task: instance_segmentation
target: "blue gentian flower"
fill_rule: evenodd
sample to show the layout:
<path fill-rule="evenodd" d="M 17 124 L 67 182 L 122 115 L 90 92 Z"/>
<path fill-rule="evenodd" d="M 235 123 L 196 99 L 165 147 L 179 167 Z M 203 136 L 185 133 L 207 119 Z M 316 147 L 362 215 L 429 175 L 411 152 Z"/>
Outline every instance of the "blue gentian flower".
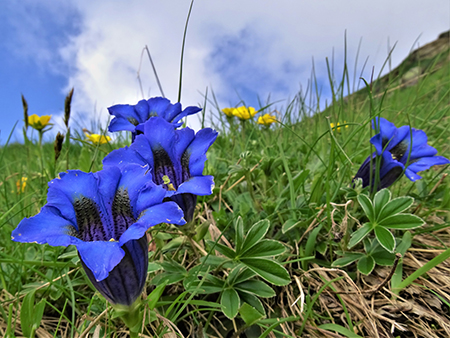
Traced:
<path fill-rule="evenodd" d="M 115 116 L 110 123 L 108 130 L 111 132 L 120 131 L 129 131 L 133 133 L 133 141 L 137 134 L 136 127 L 146 122 L 151 117 L 158 116 L 173 124 L 177 128 L 183 124 L 179 121 L 186 116 L 199 112 L 201 108 L 193 106 L 189 106 L 183 110 L 180 103 L 171 104 L 171 103 L 168 99 L 161 97 L 155 97 L 148 100 L 141 100 L 136 105 L 122 104 L 115 105 L 108 108 L 109 113 Z"/>
<path fill-rule="evenodd" d="M 182 210 L 173 202 L 163 202 L 167 191 L 152 182 L 148 168 L 131 164 L 122 168 L 110 167 L 95 173 L 87 173 L 77 170 L 72 170 L 60 174 L 59 178 L 50 181 L 47 198 L 47 203 L 36 216 L 22 220 L 12 234 L 12 240 L 20 242 L 32 242 L 40 244 L 46 243 L 52 246 L 76 245 L 83 266 L 90 280 L 102 295 L 113 304 L 131 305 L 141 293 L 147 277 L 148 257 L 148 244 L 146 234 L 148 228 L 160 223 L 170 223 L 181 225 L 185 223 Z"/>
<path fill-rule="evenodd" d="M 215 140 L 217 136 L 217 132 L 209 128 L 203 129 L 196 133 L 191 128 L 175 129 L 173 125 L 160 117 L 151 117 L 146 123 L 136 129 L 144 133 L 137 136 L 131 146 L 112 151 L 103 161 L 104 166 L 121 166 L 130 163 L 136 163 L 140 165 L 148 165 L 153 170 L 152 178 L 155 183 L 162 186 L 166 189 L 166 197 L 174 201 L 183 209 L 186 221 L 190 222 L 193 218 L 197 195 L 210 195 L 214 187 L 213 176 L 203 176 L 204 164 L 206 160 L 206 152 Z"/>
<path fill-rule="evenodd" d="M 375 160 L 378 156 L 381 162 L 379 175 L 380 179 L 378 190 L 391 186 L 403 173 L 412 181 L 423 178 L 416 173 L 430 168 L 435 165 L 441 165 L 450 163 L 447 158 L 440 156 L 436 156 L 437 150 L 427 144 L 427 136 L 424 131 L 404 126 L 396 128 L 394 124 L 383 118 L 377 118 L 376 121 L 379 129 L 379 133 L 372 137 L 370 141 L 377 151 L 367 158 L 358 171 L 354 179 L 362 178 L 364 188 L 369 185 L 371 169 L 372 167 L 372 180 L 375 181 Z M 372 121 L 372 126 L 375 130 L 375 121 Z"/>

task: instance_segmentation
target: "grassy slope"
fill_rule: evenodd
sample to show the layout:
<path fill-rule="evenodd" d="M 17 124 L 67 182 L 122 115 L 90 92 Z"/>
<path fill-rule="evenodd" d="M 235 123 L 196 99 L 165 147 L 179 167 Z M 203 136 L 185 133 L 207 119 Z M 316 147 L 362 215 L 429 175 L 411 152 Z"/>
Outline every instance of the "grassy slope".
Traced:
<path fill-rule="evenodd" d="M 339 86 L 333 87 L 336 96 L 332 106 L 322 113 L 309 117 L 304 97 L 298 96 L 279 116 L 285 125 L 265 129 L 251 122 L 225 121 L 215 127 L 222 132 L 208 154 L 205 174 L 215 175 L 216 188 L 212 196 L 199 198 L 196 226 L 210 224 L 210 233 L 205 237 L 215 239 L 214 228 L 233 246 L 235 234 L 231 226 L 239 215 L 243 218 L 246 231 L 258 220 L 267 219 L 271 225 L 267 237 L 281 241 L 288 250 L 278 259 L 289 270 L 292 281 L 288 286 L 274 287 L 277 297 L 261 299 L 268 317 L 240 335 L 256 338 L 278 318 L 288 318 L 285 324 L 270 330 L 278 336 L 328 336 L 335 331 L 346 329 L 364 336 L 387 336 L 394 323 L 407 327 L 410 333 L 404 333 L 396 326 L 395 336 L 409 337 L 412 331 L 419 336 L 441 337 L 450 329 L 449 319 L 445 309 L 450 301 L 450 284 L 445 275 L 449 265 L 444 263 L 419 281 L 422 287 L 409 287 L 398 302 L 391 297 L 389 289 L 370 297 L 352 294 L 378 285 L 389 273 L 391 267 L 378 267 L 368 276 L 358 274 L 354 264 L 344 268 L 345 274 L 328 269 L 337 256 L 335 251 L 345 249 L 341 238 L 358 227 L 349 215 L 362 221 L 364 217 L 357 206 L 344 205 L 348 201 L 342 188 L 349 185 L 360 164 L 371 153 L 369 120 L 377 113 L 398 125 L 407 124 L 426 131 L 430 142 L 442 155 L 450 158 L 449 76 L 450 72 L 449 53 L 445 52 L 430 59 L 407 61 L 390 75 L 373 84 L 373 101 L 366 88 L 344 99 Z M 44 203 L 47 182 L 66 168 L 67 148 L 54 166 L 52 144 L 45 144 L 42 151 L 35 145 L 11 145 L 2 149 L 0 199 L 0 238 L 2 242 L 0 280 L 3 290 L 1 294 L 0 329 L 4 335 L 8 329 L 20 335 L 20 312 L 24 294 L 39 287 L 36 298 L 48 301 L 43 319 L 38 333 L 69 337 L 82 332 L 106 307 L 101 297 L 92 297 L 94 293 L 80 268 L 74 249 L 12 243 L 9 234 L 22 218 L 36 214 Z M 435 168 L 424 173 L 421 181 L 413 183 L 404 178 L 390 189 L 394 197 L 408 195 L 415 197 L 415 213 L 427 220 L 427 226 L 415 233 L 412 248 L 401 262 L 405 277 L 445 249 L 450 236 L 447 229 L 450 219 L 450 189 L 446 180 L 436 186 L 442 176 L 442 168 Z M 163 299 L 194 312 L 184 318 L 167 312 L 167 304 L 156 309 L 182 329 L 187 337 L 192 319 L 198 324 L 190 331 L 199 333 L 203 327 L 213 337 L 232 335 L 234 326 L 245 328 L 242 320 L 230 321 L 218 310 L 213 318 L 205 308 L 198 316 L 195 311 L 203 307 L 183 298 L 173 302 L 184 290 L 180 282 L 166 288 Z M 179 263 L 189 271 L 205 255 L 191 247 L 185 235 L 168 232 L 155 235 L 153 260 L 160 262 L 170 259 Z M 69 168 L 95 171 L 101 169 L 101 158 L 112 149 L 122 146 L 124 141 L 98 148 L 73 143 L 69 152 Z M 403 74 L 419 64 L 425 73 L 411 86 L 402 85 Z M 101 317 L 99 323 L 109 325 L 108 329 L 98 328 L 102 334 L 108 332 L 121 336 L 122 322 Z M 149 336 L 161 334 L 160 320 L 144 332 Z M 221 302 L 218 293 L 207 296 L 198 295 L 193 299 Z M 299 297 L 301 288 L 305 294 L 305 310 L 300 312 L 301 299 L 295 306 L 289 306 Z M 17 192 L 16 181 L 23 176 L 28 178 L 24 192 Z M 345 122 L 349 126 L 334 130 L 331 138 L 329 122 Z M 225 266 L 214 273 L 217 278 L 225 280 L 230 271 Z M 210 250 L 203 240 L 198 240 L 198 246 Z M 301 257 L 314 257 L 308 260 L 296 262 Z M 317 326 L 332 323 L 340 327 Z M 355 247 L 353 251 L 362 253 L 362 247 Z M 345 292 L 338 297 L 332 290 Z M 335 280 L 327 287 L 323 287 L 329 280 Z"/>

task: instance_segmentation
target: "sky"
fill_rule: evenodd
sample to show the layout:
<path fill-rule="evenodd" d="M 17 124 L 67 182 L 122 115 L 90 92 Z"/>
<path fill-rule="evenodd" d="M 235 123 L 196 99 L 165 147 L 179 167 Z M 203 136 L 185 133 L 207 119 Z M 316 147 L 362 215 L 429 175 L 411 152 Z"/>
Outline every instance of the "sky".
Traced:
<path fill-rule="evenodd" d="M 315 75 L 322 92 L 322 99 L 329 97 L 329 90 L 326 57 L 332 62 L 337 75 L 342 68 L 346 49 L 351 78 L 358 79 L 365 64 L 362 76 L 369 80 L 371 71 L 379 73 L 392 47 L 390 64 L 393 69 L 414 49 L 436 39 L 439 34 L 450 29 L 450 0 L 385 0 L 371 1 L 349 0 L 229 0 L 225 1 L 195 0 L 186 38 L 181 101 L 183 107 L 203 104 L 206 93 L 214 93 L 220 108 L 238 105 L 241 99 L 248 105 L 259 108 L 261 101 L 277 102 L 276 107 L 285 107 L 300 90 L 306 91 L 314 63 Z M 106 127 L 109 116 L 106 108 L 115 104 L 135 104 L 142 99 L 161 95 L 150 64 L 142 48 L 148 46 L 166 96 L 173 102 L 177 102 L 182 38 L 190 1 L 186 0 L 67 0 L 63 1 L 43 0 L 1 0 L 0 8 L 0 144 L 4 144 L 11 132 L 11 142 L 21 141 L 23 124 L 22 93 L 28 102 L 29 114 L 50 115 L 55 124 L 54 131 L 61 130 L 65 96 L 73 86 L 72 126 L 97 132 Z M 198 129 L 199 123 L 197 117 L 189 117 L 188 125 Z M 362 81 L 355 80 L 355 88 L 363 86 Z M 207 116 L 211 116 L 212 105 L 208 105 Z"/>

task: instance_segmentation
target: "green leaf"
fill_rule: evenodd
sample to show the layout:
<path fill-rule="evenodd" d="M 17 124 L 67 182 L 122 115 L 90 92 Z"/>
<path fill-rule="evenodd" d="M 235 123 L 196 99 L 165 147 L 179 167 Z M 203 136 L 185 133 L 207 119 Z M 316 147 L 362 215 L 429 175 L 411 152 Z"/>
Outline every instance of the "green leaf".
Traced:
<path fill-rule="evenodd" d="M 246 251 L 242 252 L 241 257 L 269 257 L 276 256 L 284 252 L 286 249 L 284 245 L 278 241 L 265 239 L 266 240 L 262 240 L 256 244 L 250 249 Z"/>
<path fill-rule="evenodd" d="M 377 246 L 375 250 L 373 251 L 371 255 L 374 259 L 376 263 L 377 264 L 383 266 L 392 266 L 395 259 L 395 254 L 389 252 L 380 245 L 379 245 L 378 241 L 374 240 L 377 242 Z"/>
<path fill-rule="evenodd" d="M 242 246 L 244 239 L 244 228 L 243 221 L 241 216 L 240 216 L 236 219 L 235 224 L 235 250 L 237 254 L 239 254 L 242 248 Z"/>
<path fill-rule="evenodd" d="M 326 253 L 328 249 L 328 243 L 324 241 L 320 241 L 322 242 L 317 243 L 316 247 L 316 251 L 320 253 L 321 255 L 325 256 Z"/>
<path fill-rule="evenodd" d="M 172 260 L 167 260 L 169 261 L 166 261 L 159 263 L 162 268 L 163 268 L 165 272 L 169 272 L 185 274 L 187 273 L 186 269 L 180 264 L 179 263 Z"/>
<path fill-rule="evenodd" d="M 227 278 L 227 284 L 230 285 L 234 285 L 235 283 L 235 279 L 241 274 L 246 271 L 248 271 L 248 268 L 243 264 L 241 263 L 232 269 Z"/>
<path fill-rule="evenodd" d="M 160 298 L 167 284 L 167 283 L 165 280 L 163 283 L 159 285 L 148 295 L 147 300 L 148 305 L 150 310 L 152 310 L 155 308 L 156 304 Z"/>
<path fill-rule="evenodd" d="M 36 289 L 34 289 L 25 296 L 22 303 L 20 315 L 21 325 L 22 332 L 25 337 L 34 337 L 34 333 L 40 325 L 45 308 L 46 303 L 46 299 L 43 299 L 35 305 L 35 295 Z"/>
<path fill-rule="evenodd" d="M 307 242 L 305 246 L 305 256 L 312 256 L 315 249 L 315 247 L 317 243 L 317 237 L 323 226 L 323 224 L 321 224 L 312 230 L 308 238 Z"/>
<path fill-rule="evenodd" d="M 396 251 L 402 255 L 403 256 L 404 256 L 406 252 L 410 247 L 412 243 L 412 236 L 410 232 L 409 231 L 405 231 L 405 232 L 403 235 L 402 239 L 398 245 L 397 246 Z"/>
<path fill-rule="evenodd" d="M 265 316 L 266 314 L 264 307 L 262 303 L 259 298 L 252 294 L 246 292 L 242 292 L 238 291 L 238 293 L 242 301 L 247 303 L 253 307 Z"/>
<path fill-rule="evenodd" d="M 210 240 L 207 240 L 207 243 L 216 250 L 220 253 L 224 255 L 229 258 L 234 259 L 236 255 L 235 251 L 227 246 L 224 245 L 219 243 L 214 242 Z"/>
<path fill-rule="evenodd" d="M 365 223 L 363 226 L 351 234 L 351 236 L 350 240 L 348 244 L 348 248 L 351 248 L 360 242 L 367 235 L 372 231 L 373 227 L 374 226 L 370 223 Z"/>
<path fill-rule="evenodd" d="M 400 260 L 392 277 L 390 282 L 391 286 L 391 290 L 392 290 L 397 294 L 399 293 L 398 288 L 398 284 L 399 286 L 403 279 L 403 265 L 402 260 Z"/>
<path fill-rule="evenodd" d="M 150 272 L 155 272 L 162 269 L 161 265 L 155 262 L 149 262 L 148 269 L 147 271 Z"/>
<path fill-rule="evenodd" d="M 323 324 L 319 326 L 317 326 L 321 329 L 330 331 L 334 331 L 349 338 L 363 338 L 363 337 L 356 334 L 352 331 L 348 329 L 337 324 L 330 323 L 328 324 Z"/>
<path fill-rule="evenodd" d="M 370 253 L 372 251 L 373 245 L 373 240 L 372 242 L 369 238 L 365 237 L 363 241 L 364 249 L 366 253 Z M 375 241 L 377 244 L 379 243 L 375 240 Z"/>
<path fill-rule="evenodd" d="M 258 258 L 242 258 L 241 261 L 243 263 L 251 270 L 270 283 L 276 285 L 280 286 L 289 284 L 291 280 L 288 272 L 282 265 L 275 261 L 266 259 Z"/>
<path fill-rule="evenodd" d="M 264 316 L 264 315 L 260 313 L 260 312 L 250 305 L 246 303 L 245 303 L 240 307 L 239 312 L 242 318 L 248 327 L 254 324 L 259 320 L 265 317 Z"/>
<path fill-rule="evenodd" d="M 376 219 L 380 219 L 379 215 L 384 206 L 390 201 L 391 195 L 390 191 L 387 189 L 383 189 L 381 190 L 375 194 L 373 202 L 374 208 L 374 212 Z"/>
<path fill-rule="evenodd" d="M 34 289 L 26 295 L 22 303 L 20 315 L 21 323 L 21 328 L 24 336 L 27 337 L 31 337 L 32 332 L 33 330 L 32 328 L 34 323 L 33 322 L 34 305 L 35 295 L 36 289 Z"/>
<path fill-rule="evenodd" d="M 375 230 L 375 235 L 377 239 L 381 246 L 385 248 L 388 251 L 393 253 L 394 252 L 396 243 L 393 235 L 389 230 L 382 226 L 376 226 L 374 232 Z"/>
<path fill-rule="evenodd" d="M 282 228 L 282 232 L 283 234 L 294 228 L 303 222 L 296 219 L 289 219 L 283 224 Z"/>
<path fill-rule="evenodd" d="M 218 268 L 216 267 L 221 266 L 224 268 L 233 268 L 236 264 L 228 258 L 211 255 L 208 256 L 200 258 L 200 261 L 204 266 L 214 268 Z"/>
<path fill-rule="evenodd" d="M 211 223 L 211 221 L 206 221 L 197 227 L 196 228 L 196 233 L 193 237 L 196 242 L 198 242 L 203 239 L 208 232 L 209 227 Z"/>
<path fill-rule="evenodd" d="M 249 270 L 245 265 L 241 264 L 239 264 L 236 268 L 231 271 L 227 279 L 228 280 L 233 282 L 231 283 L 230 281 L 230 285 L 233 284 L 237 284 L 245 281 L 248 280 L 256 275 L 253 271 Z M 232 275 L 235 270 L 236 270 L 235 276 Z"/>
<path fill-rule="evenodd" d="M 385 218 L 378 224 L 392 229 L 411 229 L 416 228 L 421 226 L 426 223 L 419 217 L 415 215 L 409 214 L 398 214 Z"/>
<path fill-rule="evenodd" d="M 221 299 L 221 303 L 223 311 L 223 312 L 229 319 L 233 319 L 237 314 L 240 306 L 240 298 L 236 290 L 232 288 L 228 288 L 223 291 Z"/>
<path fill-rule="evenodd" d="M 170 285 L 178 282 L 181 281 L 186 278 L 186 274 L 177 273 L 169 272 L 165 272 L 160 274 L 159 274 L 152 278 L 150 284 L 154 285 L 158 285 L 164 282 L 168 285 Z"/>
<path fill-rule="evenodd" d="M 343 267 L 348 265 L 359 259 L 365 255 L 362 253 L 354 253 L 348 252 L 342 257 L 337 259 L 332 263 L 332 267 Z"/>
<path fill-rule="evenodd" d="M 276 295 L 275 291 L 272 288 L 262 281 L 258 280 L 251 280 L 237 284 L 233 286 L 237 289 L 235 290 L 243 291 L 249 293 L 251 293 L 263 298 L 268 298 L 272 297 Z"/>
<path fill-rule="evenodd" d="M 202 281 L 198 280 L 192 282 L 187 286 L 186 290 L 191 293 L 206 294 L 212 294 L 221 292 L 224 288 L 224 281 L 220 286 L 213 282 L 206 280 Z"/>
<path fill-rule="evenodd" d="M 34 312 L 34 327 L 37 329 L 40 325 L 43 315 L 45 309 L 46 301 L 47 300 L 43 299 L 41 301 L 36 304 Z"/>
<path fill-rule="evenodd" d="M 359 195 L 358 194 L 357 199 L 359 203 L 363 209 L 366 215 L 369 219 L 372 223 L 373 222 L 376 220 L 372 203 L 367 195 Z"/>
<path fill-rule="evenodd" d="M 370 256 L 364 256 L 358 261 L 357 268 L 362 274 L 367 275 L 371 273 L 375 266 L 375 262 L 373 258 Z"/>
<path fill-rule="evenodd" d="M 394 215 L 402 212 L 406 210 L 413 204 L 414 200 L 412 197 L 399 197 L 394 199 L 384 206 L 384 207 L 381 211 L 381 212 L 378 216 L 378 220 L 382 220 L 392 215 Z"/>
<path fill-rule="evenodd" d="M 251 248 L 263 238 L 266 234 L 270 226 L 269 220 L 265 219 L 254 224 L 251 228 L 247 234 L 242 247 L 242 251 L 244 252 L 250 249 Z"/>

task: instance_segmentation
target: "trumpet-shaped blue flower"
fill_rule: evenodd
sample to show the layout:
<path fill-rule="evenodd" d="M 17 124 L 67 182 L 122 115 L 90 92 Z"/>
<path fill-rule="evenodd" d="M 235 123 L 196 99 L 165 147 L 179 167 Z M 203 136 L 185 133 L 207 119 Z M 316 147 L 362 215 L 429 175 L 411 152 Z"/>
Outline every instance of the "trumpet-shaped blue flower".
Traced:
<path fill-rule="evenodd" d="M 376 121 L 380 132 L 371 138 L 370 142 L 374 145 L 376 152 L 367 158 L 358 171 L 354 179 L 361 178 L 363 182 L 363 187 L 368 186 L 369 184 L 371 172 L 373 182 L 375 179 L 375 160 L 377 156 L 381 162 L 380 170 L 379 174 L 380 178 L 378 189 L 389 187 L 392 184 L 404 173 L 412 182 L 422 178 L 417 173 L 430 168 L 435 165 L 441 165 L 450 163 L 447 158 L 440 156 L 436 156 L 437 150 L 427 144 L 427 137 L 424 131 L 404 126 L 396 128 L 394 124 L 383 118 L 377 118 Z M 375 130 L 375 120 L 371 125 Z"/>
<path fill-rule="evenodd" d="M 185 218 L 188 222 L 192 220 L 197 197 L 197 195 L 210 195 L 214 186 L 213 176 L 203 176 L 204 164 L 206 160 L 206 152 L 217 137 L 217 132 L 209 128 L 202 129 L 196 134 L 191 128 L 175 129 L 173 125 L 160 117 L 151 117 L 146 123 L 138 127 L 139 131 L 143 132 L 143 135 L 138 135 L 130 147 L 114 150 L 103 161 L 104 166 L 122 166 L 128 163 L 136 163 L 140 165 L 148 165 L 153 170 L 152 178 L 155 183 L 162 186 L 166 189 L 166 197 L 174 201 L 183 209 Z"/>
<path fill-rule="evenodd" d="M 184 224 L 183 213 L 176 203 L 163 201 L 167 191 L 152 182 L 148 168 L 131 164 L 122 168 L 110 167 L 96 173 L 85 173 L 77 170 L 73 170 L 60 174 L 59 178 L 50 181 L 47 198 L 47 203 L 36 216 L 22 220 L 12 234 L 12 240 L 20 242 L 34 242 L 40 244 L 46 243 L 52 246 L 76 245 L 83 266 L 89 278 L 101 294 L 113 304 L 131 305 L 141 293 L 146 280 L 148 263 L 148 244 L 146 234 L 148 228 L 160 223 Z"/>
<path fill-rule="evenodd" d="M 189 106 L 183 110 L 180 103 L 171 104 L 168 99 L 161 97 L 155 97 L 148 100 L 141 100 L 136 105 L 122 104 L 115 105 L 108 108 L 109 113 L 115 116 L 112 120 L 108 128 L 110 132 L 119 131 L 131 131 L 133 134 L 133 141 L 137 134 L 136 127 L 146 122 L 150 118 L 156 116 L 160 117 L 173 124 L 176 128 L 182 125 L 182 122 L 178 122 L 184 117 L 199 112 L 201 108 L 193 106 Z"/>

